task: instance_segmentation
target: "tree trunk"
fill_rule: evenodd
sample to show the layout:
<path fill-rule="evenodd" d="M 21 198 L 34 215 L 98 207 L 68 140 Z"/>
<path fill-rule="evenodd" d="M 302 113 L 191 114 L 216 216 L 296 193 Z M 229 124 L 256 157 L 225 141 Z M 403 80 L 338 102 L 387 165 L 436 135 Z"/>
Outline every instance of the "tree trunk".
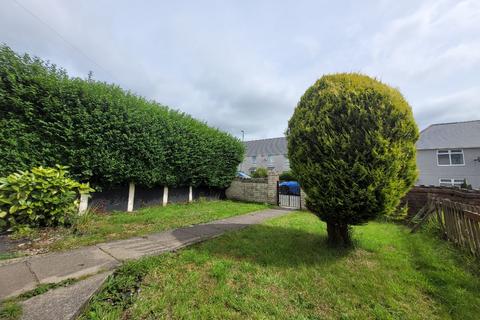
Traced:
<path fill-rule="evenodd" d="M 348 247 L 352 245 L 352 241 L 350 236 L 350 232 L 349 228 L 347 224 L 343 224 L 333 223 L 327 222 L 328 243 L 331 245 L 335 246 L 339 246 Z"/>

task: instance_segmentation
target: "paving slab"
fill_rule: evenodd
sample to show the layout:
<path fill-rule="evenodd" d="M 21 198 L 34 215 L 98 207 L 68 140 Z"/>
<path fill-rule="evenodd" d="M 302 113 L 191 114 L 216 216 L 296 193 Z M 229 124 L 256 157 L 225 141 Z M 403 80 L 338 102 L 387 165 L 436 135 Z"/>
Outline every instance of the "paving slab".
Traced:
<path fill-rule="evenodd" d="M 6 298 L 15 296 L 24 292 L 34 289 L 37 285 L 37 280 L 34 275 L 30 270 L 26 262 L 22 260 L 22 262 L 15 263 L 7 265 L 1 267 L 0 272 L 0 301 Z"/>
<path fill-rule="evenodd" d="M 266 219 L 264 219 L 261 217 L 252 216 L 250 217 L 244 217 L 244 219 L 226 219 L 210 222 L 208 224 L 216 228 L 218 228 L 226 231 L 228 230 L 237 229 L 241 229 L 261 222 Z"/>
<path fill-rule="evenodd" d="M 201 224 L 199 225 L 195 225 L 191 227 L 188 227 L 175 230 L 175 232 L 179 231 L 180 232 L 186 232 L 192 234 L 201 238 L 208 238 L 220 235 L 225 231 L 220 228 L 215 228 L 214 225 L 205 224 Z"/>
<path fill-rule="evenodd" d="M 240 228 L 245 226 L 248 225 L 256 224 L 261 222 L 266 219 L 265 218 L 261 216 L 253 215 L 247 215 L 245 216 L 232 218 L 215 221 L 208 223 L 209 224 L 217 225 L 220 224 L 229 224 L 233 225 L 237 224 Z"/>
<path fill-rule="evenodd" d="M 251 225 L 251 224 L 232 223 L 227 221 L 220 221 L 217 223 L 210 223 L 208 224 L 215 228 L 223 231 L 224 232 L 242 229 Z"/>
<path fill-rule="evenodd" d="M 28 299 L 22 303 L 23 313 L 21 319 L 26 320 L 65 320 L 76 319 L 83 310 L 93 295 L 100 289 L 104 282 L 111 272 L 101 273 L 67 287 L 58 288 L 47 292 L 44 294 Z"/>
<path fill-rule="evenodd" d="M 99 244 L 97 246 L 118 260 L 125 260 L 136 259 L 148 255 L 160 253 L 167 251 L 169 248 L 168 246 L 162 243 L 158 243 L 146 238 L 140 237 L 135 238 L 116 241 L 107 243 Z"/>
<path fill-rule="evenodd" d="M 119 261 L 101 250 L 94 246 L 64 252 L 32 257 L 28 262 L 31 269 L 38 279 L 40 283 L 56 283 L 71 278 L 78 278 L 83 276 L 97 273 L 103 270 L 109 270 L 119 265 Z"/>
<path fill-rule="evenodd" d="M 152 241 L 161 245 L 164 245 L 168 247 L 172 247 L 181 246 L 197 242 L 201 240 L 201 237 L 192 233 L 185 231 L 184 228 L 182 229 L 171 230 L 159 233 L 148 235 L 147 238 Z"/>

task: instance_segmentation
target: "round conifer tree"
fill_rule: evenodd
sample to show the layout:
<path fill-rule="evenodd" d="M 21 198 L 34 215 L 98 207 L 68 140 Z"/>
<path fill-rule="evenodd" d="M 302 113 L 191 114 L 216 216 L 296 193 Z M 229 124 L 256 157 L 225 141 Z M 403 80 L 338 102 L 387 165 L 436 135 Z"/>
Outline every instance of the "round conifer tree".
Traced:
<path fill-rule="evenodd" d="M 359 225 L 379 216 L 393 213 L 402 198 L 413 185 L 417 177 L 415 144 L 419 134 L 409 105 L 399 91 L 379 81 L 364 75 L 352 73 L 324 75 L 304 93 L 293 114 L 287 129 L 288 153 L 292 170 L 307 195 L 307 208 L 327 224 L 328 240 L 331 244 L 347 246 L 351 244 L 350 225 Z"/>

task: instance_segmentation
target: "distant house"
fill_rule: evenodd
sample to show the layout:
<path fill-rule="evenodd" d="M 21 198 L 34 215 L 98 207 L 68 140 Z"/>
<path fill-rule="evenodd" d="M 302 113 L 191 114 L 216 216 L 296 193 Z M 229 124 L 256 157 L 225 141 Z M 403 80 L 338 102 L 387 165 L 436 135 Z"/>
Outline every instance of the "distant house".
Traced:
<path fill-rule="evenodd" d="M 480 189 L 480 120 L 472 121 L 434 124 L 421 131 L 419 140 L 417 144 L 417 166 L 419 170 L 419 178 L 416 184 L 421 185 L 450 186 L 460 186 L 465 181 L 475 189 Z M 245 141 L 246 153 L 244 160 L 239 166 L 239 170 L 251 174 L 256 168 L 263 167 L 280 173 L 290 169 L 289 161 L 287 157 L 287 146 L 286 137 L 275 138 L 249 141 Z"/>
<path fill-rule="evenodd" d="M 261 167 L 281 173 L 290 169 L 289 162 L 287 156 L 287 143 L 285 137 L 280 137 L 278 138 L 274 138 L 249 141 L 244 142 L 246 148 L 246 152 L 244 160 L 239 166 L 239 170 L 248 173 L 253 173 L 256 169 Z"/>
<path fill-rule="evenodd" d="M 473 121 L 433 124 L 422 131 L 417 145 L 417 164 L 419 171 L 418 185 L 455 186 L 459 186 L 465 181 L 475 189 L 480 189 L 480 120 Z"/>

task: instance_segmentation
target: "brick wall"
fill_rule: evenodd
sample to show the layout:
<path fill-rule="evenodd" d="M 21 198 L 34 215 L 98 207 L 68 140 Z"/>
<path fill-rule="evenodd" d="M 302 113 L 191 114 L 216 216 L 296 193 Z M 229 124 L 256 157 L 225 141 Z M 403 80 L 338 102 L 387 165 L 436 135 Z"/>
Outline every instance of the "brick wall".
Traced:
<path fill-rule="evenodd" d="M 277 204 L 277 190 L 278 174 L 270 171 L 268 178 L 254 179 L 235 179 L 225 193 L 227 198 L 230 199 L 242 201 L 262 203 Z"/>
<path fill-rule="evenodd" d="M 412 188 L 410 192 L 402 200 L 402 204 L 408 203 L 409 211 L 409 215 L 415 215 L 426 203 L 429 196 L 445 199 L 449 199 L 452 201 L 473 205 L 480 206 L 480 190 L 470 190 L 448 187 L 426 186 L 417 186 Z"/>

